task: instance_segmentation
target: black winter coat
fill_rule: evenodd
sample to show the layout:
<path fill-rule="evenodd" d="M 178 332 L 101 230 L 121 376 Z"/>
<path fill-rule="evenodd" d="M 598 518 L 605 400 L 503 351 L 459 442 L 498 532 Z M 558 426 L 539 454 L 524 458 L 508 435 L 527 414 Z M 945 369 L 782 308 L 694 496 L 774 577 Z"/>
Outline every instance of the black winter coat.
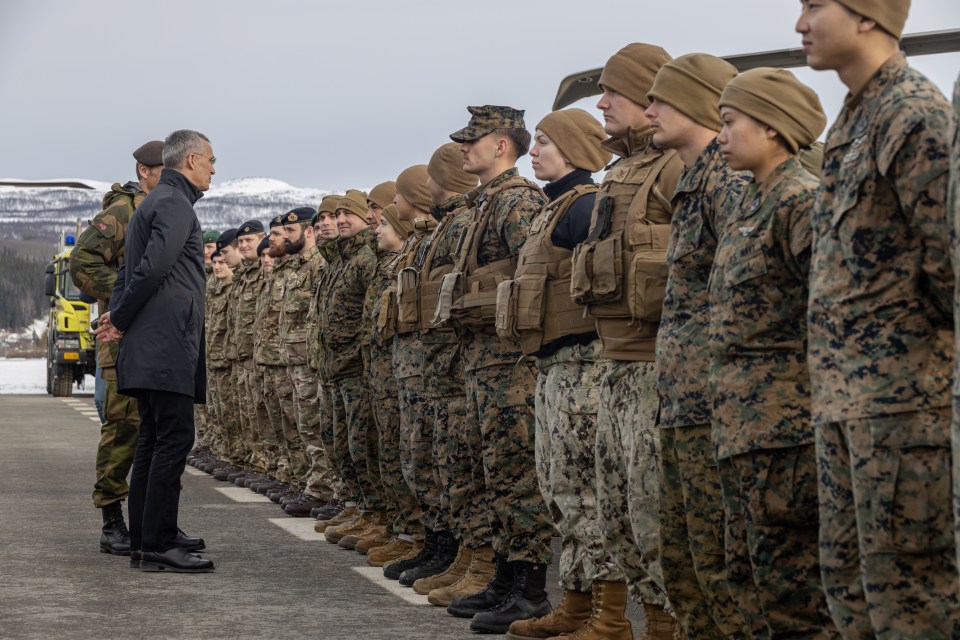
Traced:
<path fill-rule="evenodd" d="M 206 386 L 203 344 L 205 285 L 202 232 L 193 205 L 203 193 L 182 174 L 172 169 L 164 169 L 158 185 L 143 201 L 133 215 L 126 234 L 124 262 L 115 285 L 110 304 L 110 322 L 125 335 L 120 343 L 117 367 L 118 390 L 122 394 L 136 396 L 140 390 L 159 390 L 192 396 L 197 403 L 205 403 Z"/>

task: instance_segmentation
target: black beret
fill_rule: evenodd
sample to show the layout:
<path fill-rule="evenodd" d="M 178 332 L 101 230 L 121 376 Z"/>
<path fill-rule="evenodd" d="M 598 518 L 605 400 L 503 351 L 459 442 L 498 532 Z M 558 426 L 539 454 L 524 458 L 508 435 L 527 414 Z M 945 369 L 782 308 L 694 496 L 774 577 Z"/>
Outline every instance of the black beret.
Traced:
<path fill-rule="evenodd" d="M 164 148 L 164 142 L 159 140 L 155 140 L 146 143 L 133 152 L 133 156 L 138 163 L 143 164 L 150 167 L 163 165 L 162 153 Z"/>
<path fill-rule="evenodd" d="M 233 228 L 223 231 L 217 241 L 217 250 L 219 251 L 236 241 L 238 230 Z"/>
<path fill-rule="evenodd" d="M 261 222 L 257 220 L 250 220 L 241 224 L 241 225 L 237 232 L 237 237 L 248 235 L 251 235 L 264 232 L 264 228 Z"/>
<path fill-rule="evenodd" d="M 262 255 L 265 250 L 269 247 L 269 237 L 264 237 L 258 245 L 257 248 L 257 255 L 258 257 Z"/>

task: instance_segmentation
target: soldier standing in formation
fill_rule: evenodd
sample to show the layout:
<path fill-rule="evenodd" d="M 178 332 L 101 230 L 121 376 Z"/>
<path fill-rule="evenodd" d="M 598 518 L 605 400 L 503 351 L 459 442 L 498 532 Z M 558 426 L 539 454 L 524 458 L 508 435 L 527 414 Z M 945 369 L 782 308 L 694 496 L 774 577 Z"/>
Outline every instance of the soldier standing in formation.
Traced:
<path fill-rule="evenodd" d="M 960 633 L 960 605 L 954 524 L 950 511 L 950 428 L 952 375 L 956 349 L 953 321 L 955 278 L 950 263 L 946 202 L 953 113 L 948 102 L 930 81 L 908 65 L 898 48 L 910 1 L 831 0 L 827 2 L 805 2 L 796 28 L 803 38 L 808 64 L 816 70 L 834 70 L 850 92 L 827 137 L 821 183 L 814 209 L 814 238 L 810 271 L 809 364 L 812 375 L 812 416 L 816 431 L 819 470 L 821 570 L 828 604 L 836 625 L 845 637 L 957 637 Z"/>
<path fill-rule="evenodd" d="M 752 579 L 753 591 L 744 588 L 743 593 L 758 600 L 770 637 L 818 638 L 839 637 L 828 612 L 820 577 L 818 553 L 817 477 L 814 432 L 810 419 L 810 380 L 806 359 L 806 323 L 812 211 L 818 180 L 804 169 L 796 153 L 812 144 L 827 123 L 816 94 L 785 70 L 762 68 L 742 73 L 726 86 L 719 102 L 724 125 L 718 140 L 722 154 L 732 169 L 750 172 L 753 177 L 720 234 L 710 285 L 710 323 L 708 341 L 711 354 L 710 381 L 713 388 L 712 434 L 726 501 L 739 505 L 744 517 L 746 537 L 737 545 L 730 544 L 737 532 L 726 533 L 727 567 L 744 567 Z"/>

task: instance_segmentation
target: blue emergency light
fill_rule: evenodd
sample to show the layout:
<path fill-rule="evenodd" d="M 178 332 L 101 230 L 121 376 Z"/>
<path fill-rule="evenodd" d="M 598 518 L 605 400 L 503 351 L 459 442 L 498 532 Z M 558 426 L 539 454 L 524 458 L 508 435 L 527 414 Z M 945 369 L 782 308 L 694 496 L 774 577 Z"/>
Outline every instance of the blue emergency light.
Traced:
<path fill-rule="evenodd" d="M 74 246 L 76 242 L 76 240 L 75 236 L 71 234 L 67 234 L 66 236 L 65 234 L 64 242 L 65 246 Z"/>

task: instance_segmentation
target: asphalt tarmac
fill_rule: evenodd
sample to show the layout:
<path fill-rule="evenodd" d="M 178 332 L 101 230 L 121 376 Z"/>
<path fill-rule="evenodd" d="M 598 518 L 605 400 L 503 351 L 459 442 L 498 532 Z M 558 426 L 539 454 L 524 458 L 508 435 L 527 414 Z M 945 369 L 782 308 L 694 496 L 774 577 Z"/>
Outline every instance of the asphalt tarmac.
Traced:
<path fill-rule="evenodd" d="M 245 489 L 217 481 L 189 466 L 184 474 L 179 523 L 188 535 L 203 537 L 217 570 L 208 574 L 143 573 L 129 568 L 129 559 L 100 553 L 98 545 L 101 516 L 91 503 L 95 449 L 99 438 L 99 424 L 91 397 L 60 399 L 37 396 L 0 396 L 0 558 L 0 638 L 9 639 L 271 638 L 276 639 L 322 638 L 332 640 L 465 639 L 483 637 L 469 631 L 469 620 L 456 619 L 398 583 L 384 579 L 380 569 L 366 566 L 365 557 L 326 542 L 312 530 L 312 519 L 287 517 L 278 506 Z M 560 602 L 555 560 L 547 578 L 552 604 Z M 630 607 L 636 633 L 642 629 L 637 608 Z"/>

